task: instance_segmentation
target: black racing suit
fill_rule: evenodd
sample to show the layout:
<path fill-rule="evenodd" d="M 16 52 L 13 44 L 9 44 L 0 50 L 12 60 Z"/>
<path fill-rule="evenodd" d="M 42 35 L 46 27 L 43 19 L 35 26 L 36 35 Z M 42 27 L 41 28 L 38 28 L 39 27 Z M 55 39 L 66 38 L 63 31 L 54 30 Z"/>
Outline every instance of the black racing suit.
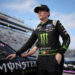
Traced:
<path fill-rule="evenodd" d="M 64 54 L 68 47 L 70 43 L 70 36 L 69 35 L 63 26 L 60 22 L 59 19 L 56 24 L 57 25 L 53 25 L 53 20 L 49 20 L 49 19 L 44 23 L 42 24 L 41 22 L 37 27 L 32 33 L 31 37 L 29 39 L 20 50 L 16 52 L 16 55 L 18 55 L 30 48 L 31 48 L 33 44 L 34 44 L 37 39 L 39 40 L 37 41 L 36 45 L 39 49 L 39 55 L 37 63 L 38 61 L 38 67 L 42 73 L 43 70 L 46 70 L 43 72 L 47 71 L 50 72 L 54 72 L 58 70 L 58 71 L 62 71 L 60 72 L 62 73 L 64 58 Z M 59 65 L 55 57 L 55 56 L 58 52 L 59 53 L 62 55 L 62 59 L 60 64 Z M 63 41 L 62 45 L 59 40 L 59 36 L 61 36 Z M 61 73 L 60 75 L 62 75 Z"/>

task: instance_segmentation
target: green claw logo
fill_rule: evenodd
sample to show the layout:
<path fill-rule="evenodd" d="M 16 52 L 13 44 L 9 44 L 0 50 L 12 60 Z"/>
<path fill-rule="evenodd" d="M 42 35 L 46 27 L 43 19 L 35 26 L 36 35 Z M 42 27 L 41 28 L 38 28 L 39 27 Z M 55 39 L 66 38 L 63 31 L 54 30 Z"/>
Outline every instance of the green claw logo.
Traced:
<path fill-rule="evenodd" d="M 45 45 L 48 44 L 48 33 L 42 33 L 44 34 L 40 34 L 41 42 L 41 44 Z"/>

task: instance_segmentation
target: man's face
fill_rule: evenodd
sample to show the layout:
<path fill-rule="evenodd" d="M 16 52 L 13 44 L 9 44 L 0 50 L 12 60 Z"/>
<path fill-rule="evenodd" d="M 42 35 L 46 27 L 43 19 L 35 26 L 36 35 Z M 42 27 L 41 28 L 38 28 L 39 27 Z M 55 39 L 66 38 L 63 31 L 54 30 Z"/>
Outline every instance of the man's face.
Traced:
<path fill-rule="evenodd" d="M 48 18 L 48 17 L 50 14 L 51 13 L 43 10 L 39 10 L 38 15 L 39 19 L 42 20 L 46 18 Z"/>

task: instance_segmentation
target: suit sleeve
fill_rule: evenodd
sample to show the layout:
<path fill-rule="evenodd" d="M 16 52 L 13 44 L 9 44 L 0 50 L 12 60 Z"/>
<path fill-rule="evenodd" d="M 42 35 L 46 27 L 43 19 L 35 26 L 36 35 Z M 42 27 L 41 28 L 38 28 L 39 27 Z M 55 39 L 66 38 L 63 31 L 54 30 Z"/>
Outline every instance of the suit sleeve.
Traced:
<path fill-rule="evenodd" d="M 64 54 L 67 49 L 68 49 L 70 42 L 70 37 L 63 25 L 59 22 L 61 21 L 57 21 L 56 28 L 59 34 L 62 38 L 63 42 L 60 48 L 61 49 L 57 51 L 59 52 L 57 53 Z"/>
<path fill-rule="evenodd" d="M 34 44 L 37 39 L 36 33 L 37 32 L 33 31 L 30 37 L 26 43 L 21 47 L 21 49 L 16 52 L 16 55 L 19 55 L 28 49 L 32 47 L 33 43 Z"/>
<path fill-rule="evenodd" d="M 39 49 L 39 40 L 37 40 L 35 46 L 37 46 Z"/>

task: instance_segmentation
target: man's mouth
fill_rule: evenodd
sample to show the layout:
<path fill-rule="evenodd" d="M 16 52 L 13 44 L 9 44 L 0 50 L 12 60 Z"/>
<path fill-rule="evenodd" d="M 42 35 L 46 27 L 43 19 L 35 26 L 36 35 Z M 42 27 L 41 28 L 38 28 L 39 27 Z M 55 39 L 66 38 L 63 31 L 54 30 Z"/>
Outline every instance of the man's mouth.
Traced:
<path fill-rule="evenodd" d="M 44 15 L 39 15 L 42 16 Z"/>

